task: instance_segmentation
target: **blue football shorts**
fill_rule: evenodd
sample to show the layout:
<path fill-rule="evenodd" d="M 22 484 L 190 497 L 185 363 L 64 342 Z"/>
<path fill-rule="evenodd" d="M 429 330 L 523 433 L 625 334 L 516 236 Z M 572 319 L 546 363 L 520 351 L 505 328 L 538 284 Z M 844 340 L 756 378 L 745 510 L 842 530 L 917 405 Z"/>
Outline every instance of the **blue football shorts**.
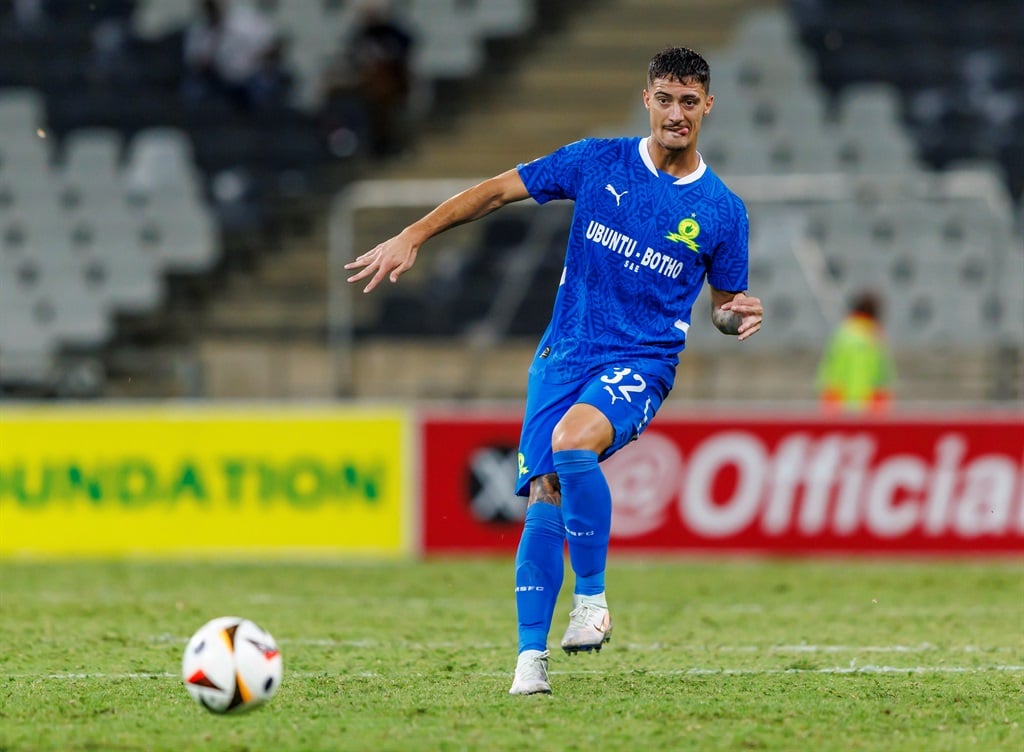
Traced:
<path fill-rule="evenodd" d="M 531 374 L 528 381 L 527 397 L 519 448 L 516 495 L 528 496 L 531 478 L 555 472 L 551 443 L 554 427 L 574 404 L 582 403 L 594 406 L 608 418 L 614 430 L 614 441 L 599 459 L 603 461 L 627 444 L 639 437 L 662 404 L 670 388 L 669 384 L 629 367 L 611 367 L 600 374 L 564 384 L 545 382 L 540 375 Z"/>

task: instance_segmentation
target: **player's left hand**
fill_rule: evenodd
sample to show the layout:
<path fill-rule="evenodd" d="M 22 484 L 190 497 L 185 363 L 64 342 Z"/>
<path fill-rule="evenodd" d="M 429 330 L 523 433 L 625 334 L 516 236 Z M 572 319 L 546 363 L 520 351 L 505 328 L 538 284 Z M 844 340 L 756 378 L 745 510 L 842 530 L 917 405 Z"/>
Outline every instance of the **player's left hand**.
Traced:
<path fill-rule="evenodd" d="M 761 329 L 764 310 L 760 299 L 741 292 L 736 294 L 731 300 L 721 305 L 721 310 L 731 311 L 741 316 L 742 320 L 738 330 L 738 341 L 745 340 Z"/>

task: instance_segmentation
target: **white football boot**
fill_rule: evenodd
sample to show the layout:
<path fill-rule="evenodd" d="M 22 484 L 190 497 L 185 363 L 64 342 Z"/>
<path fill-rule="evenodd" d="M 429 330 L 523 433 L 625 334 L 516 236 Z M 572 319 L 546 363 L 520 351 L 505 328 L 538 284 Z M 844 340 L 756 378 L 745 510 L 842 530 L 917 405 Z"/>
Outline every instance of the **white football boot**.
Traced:
<path fill-rule="evenodd" d="M 612 624 L 608 608 L 602 596 L 593 597 L 575 597 L 575 607 L 570 613 L 570 620 L 561 642 L 562 649 L 569 654 L 580 652 L 600 651 L 604 643 L 609 641 L 612 631 Z"/>
<path fill-rule="evenodd" d="M 508 693 L 515 695 L 552 694 L 547 674 L 547 668 L 549 655 L 548 651 L 526 650 L 519 654 L 513 684 Z"/>

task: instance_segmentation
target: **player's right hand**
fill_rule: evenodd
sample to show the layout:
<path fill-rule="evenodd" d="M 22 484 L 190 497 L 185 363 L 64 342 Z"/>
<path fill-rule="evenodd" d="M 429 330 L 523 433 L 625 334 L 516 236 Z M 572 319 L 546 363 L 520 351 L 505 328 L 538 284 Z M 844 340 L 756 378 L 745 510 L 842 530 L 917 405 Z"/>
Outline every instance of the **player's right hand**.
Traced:
<path fill-rule="evenodd" d="M 402 239 L 401 235 L 392 238 L 344 265 L 346 270 L 362 269 L 346 279 L 350 284 L 371 277 L 363 290 L 364 293 L 369 293 L 386 277 L 393 283 L 397 282 L 399 277 L 413 265 L 416 255 L 416 249 Z"/>

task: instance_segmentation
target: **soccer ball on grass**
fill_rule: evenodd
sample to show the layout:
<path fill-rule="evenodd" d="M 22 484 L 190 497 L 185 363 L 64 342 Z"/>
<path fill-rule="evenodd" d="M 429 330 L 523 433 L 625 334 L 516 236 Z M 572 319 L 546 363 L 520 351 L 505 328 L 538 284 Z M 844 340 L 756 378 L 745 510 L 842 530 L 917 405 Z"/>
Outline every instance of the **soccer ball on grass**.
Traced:
<path fill-rule="evenodd" d="M 204 624 L 190 639 L 185 650 L 182 663 L 182 673 L 187 691 L 201 705 L 211 712 L 220 714 L 250 709 L 265 703 L 275 694 L 282 680 L 282 658 L 273 637 L 250 620 L 239 617 L 218 617 Z"/>

